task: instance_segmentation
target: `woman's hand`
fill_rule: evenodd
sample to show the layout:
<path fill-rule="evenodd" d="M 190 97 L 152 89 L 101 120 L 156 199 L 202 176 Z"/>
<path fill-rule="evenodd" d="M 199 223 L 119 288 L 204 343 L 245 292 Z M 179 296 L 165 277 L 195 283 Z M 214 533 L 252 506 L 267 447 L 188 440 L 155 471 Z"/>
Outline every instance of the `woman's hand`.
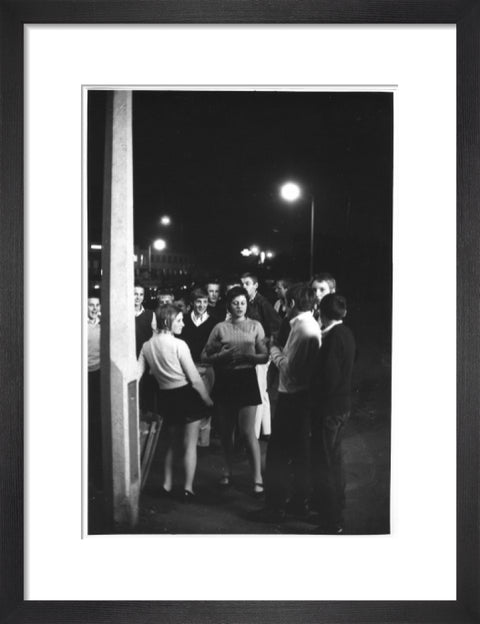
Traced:
<path fill-rule="evenodd" d="M 239 353 L 239 350 L 237 346 L 230 346 L 232 347 L 225 346 L 217 355 L 216 360 L 224 364 L 228 364 L 229 363 L 234 362 Z"/>

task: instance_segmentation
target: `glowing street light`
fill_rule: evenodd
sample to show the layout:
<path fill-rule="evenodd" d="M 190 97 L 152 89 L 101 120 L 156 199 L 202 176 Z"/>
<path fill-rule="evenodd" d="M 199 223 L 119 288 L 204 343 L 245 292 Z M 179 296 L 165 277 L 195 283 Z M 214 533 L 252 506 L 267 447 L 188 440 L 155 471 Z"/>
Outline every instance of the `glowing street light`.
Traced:
<path fill-rule="evenodd" d="M 258 255 L 260 254 L 260 250 L 258 246 L 254 245 L 253 244 L 250 248 L 251 253 L 254 255 Z"/>
<path fill-rule="evenodd" d="M 301 187 L 297 184 L 291 181 L 282 185 L 280 192 L 281 198 L 292 203 L 301 197 L 302 193 Z M 312 193 L 311 198 L 311 213 L 310 236 L 310 276 L 313 276 L 314 250 L 314 224 L 315 210 L 314 197 Z"/>
<path fill-rule="evenodd" d="M 151 277 L 152 264 L 152 247 L 157 251 L 163 251 L 166 247 L 167 246 L 165 240 L 161 239 L 157 239 L 148 245 L 148 269 L 150 277 Z"/>
<path fill-rule="evenodd" d="M 160 224 L 164 226 L 167 226 L 171 224 L 171 220 L 169 216 L 165 215 L 163 216 L 162 216 L 160 220 Z"/>
<path fill-rule="evenodd" d="M 156 239 L 153 243 L 153 248 L 158 251 L 161 251 L 165 249 L 166 248 L 166 244 L 165 240 L 161 239 Z"/>
<path fill-rule="evenodd" d="M 298 184 L 292 182 L 288 182 L 283 184 L 280 190 L 281 197 L 285 200 L 292 202 L 297 200 L 301 195 L 301 190 Z"/>

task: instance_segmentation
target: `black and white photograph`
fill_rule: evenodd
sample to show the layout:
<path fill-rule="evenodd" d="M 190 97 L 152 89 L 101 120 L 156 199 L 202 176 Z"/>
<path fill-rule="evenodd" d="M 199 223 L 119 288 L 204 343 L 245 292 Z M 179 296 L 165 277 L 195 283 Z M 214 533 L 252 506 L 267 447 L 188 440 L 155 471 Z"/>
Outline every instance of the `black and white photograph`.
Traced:
<path fill-rule="evenodd" d="M 86 165 L 88 214 L 84 248 L 88 285 L 85 294 L 87 351 L 84 355 L 88 398 L 84 413 L 87 420 L 88 533 L 387 535 L 390 531 L 393 150 L 394 98 L 392 90 L 338 90 L 271 88 L 185 89 L 90 88 L 87 94 Z"/>
<path fill-rule="evenodd" d="M 0 622 L 31 622 L 277 622 L 474 623 L 479 619 L 478 578 L 478 352 L 479 210 L 478 107 L 480 6 L 474 0 L 404 3 L 278 2 L 83 2 L 6 0 L 2 5 L 0 198 L 2 276 L 1 543 Z"/>

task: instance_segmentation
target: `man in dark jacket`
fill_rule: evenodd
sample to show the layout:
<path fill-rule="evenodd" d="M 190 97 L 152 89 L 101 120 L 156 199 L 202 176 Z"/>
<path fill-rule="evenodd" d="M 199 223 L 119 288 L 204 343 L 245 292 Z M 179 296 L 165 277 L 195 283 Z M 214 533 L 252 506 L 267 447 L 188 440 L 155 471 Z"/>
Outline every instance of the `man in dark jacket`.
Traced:
<path fill-rule="evenodd" d="M 321 520 L 320 532 L 329 533 L 343 533 L 343 512 L 345 504 L 345 483 L 342 448 L 342 436 L 351 411 L 351 397 L 352 375 L 356 349 L 354 337 L 350 329 L 343 324 L 347 309 L 345 297 L 335 294 L 327 294 L 320 302 L 320 315 L 323 328 L 322 335 L 322 346 L 318 354 L 311 380 L 312 411 L 311 416 L 312 473 L 313 493 L 311 507 L 319 511 Z"/>

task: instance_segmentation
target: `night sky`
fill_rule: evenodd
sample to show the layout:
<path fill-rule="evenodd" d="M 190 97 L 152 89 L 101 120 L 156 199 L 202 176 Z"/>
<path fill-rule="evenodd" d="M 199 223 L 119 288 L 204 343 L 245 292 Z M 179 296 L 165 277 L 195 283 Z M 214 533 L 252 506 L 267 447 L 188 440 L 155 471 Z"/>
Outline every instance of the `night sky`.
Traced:
<path fill-rule="evenodd" d="M 254 244 L 276 253 L 270 269 L 273 278 L 285 273 L 307 279 L 310 223 L 309 193 L 314 194 L 316 206 L 315 270 L 330 270 L 352 289 L 359 292 L 364 288 L 365 272 L 370 273 L 369 288 L 375 296 L 390 298 L 391 282 L 393 130 L 393 97 L 389 93 L 189 91 L 136 91 L 133 96 L 134 207 L 135 243 L 142 246 L 161 235 L 174 250 L 191 252 L 202 263 L 230 272 L 248 268 L 239 251 Z M 105 93 L 92 91 L 89 95 L 88 137 L 88 217 L 90 242 L 100 242 L 102 191 Z M 279 195 L 280 184 L 293 179 L 305 188 L 304 198 L 293 204 L 284 202 Z M 163 214 L 171 216 L 172 224 L 167 231 L 158 224 Z"/>

